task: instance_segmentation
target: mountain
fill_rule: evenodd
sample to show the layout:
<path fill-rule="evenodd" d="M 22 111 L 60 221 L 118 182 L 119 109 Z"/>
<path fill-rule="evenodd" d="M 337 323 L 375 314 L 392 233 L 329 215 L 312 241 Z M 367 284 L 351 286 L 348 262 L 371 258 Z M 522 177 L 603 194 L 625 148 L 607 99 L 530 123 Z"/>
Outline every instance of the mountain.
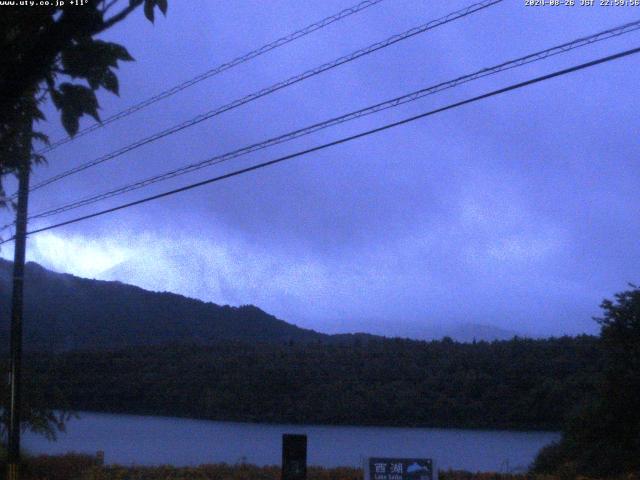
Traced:
<path fill-rule="evenodd" d="M 302 328 L 279 319 L 252 305 L 236 307 L 219 305 L 167 292 L 153 292 L 117 281 L 87 279 L 51 271 L 33 262 L 28 262 L 25 269 L 24 328 L 24 349 L 57 352 L 81 349 L 117 349 L 123 347 L 146 345 L 183 344 L 209 345 L 223 341 L 265 342 L 277 344 L 295 342 L 351 343 L 383 338 L 382 336 L 363 333 L 329 335 Z M 517 333 L 490 326 L 474 324 L 422 327 L 414 332 L 403 336 L 425 340 L 435 340 L 446 337 L 462 342 L 502 340 L 513 338 Z M 12 262 L 0 259 L 0 352 L 8 348 Z"/>
<path fill-rule="evenodd" d="M 308 342 L 328 340 L 330 336 L 284 322 L 252 305 L 237 307 L 217 305 L 166 292 L 152 292 L 116 281 L 91 280 L 50 271 L 33 262 L 28 262 L 25 271 L 24 314 L 24 349 L 29 350 L 64 351 L 79 349 L 112 349 L 129 346 L 175 343 L 191 343 L 204 345 L 226 340 L 279 343 L 288 342 Z M 0 259 L 0 350 L 8 347 L 12 262 Z"/>
<path fill-rule="evenodd" d="M 466 343 L 476 341 L 510 340 L 516 336 L 522 337 L 527 336 L 513 330 L 509 330 L 490 325 L 474 323 L 459 323 L 459 324 L 435 326 L 424 329 L 411 337 L 428 340 L 438 340 L 444 337 L 449 337 L 456 341 Z"/>
<path fill-rule="evenodd" d="M 245 295 L 234 288 L 235 284 L 247 285 L 253 283 L 249 279 L 241 277 L 242 273 L 234 269 L 229 270 L 219 264 L 206 262 L 185 252 L 162 252 L 162 261 L 151 262 L 137 257 L 129 258 L 96 275 L 95 279 L 110 281 L 119 281 L 125 283 L 130 283 L 130 279 L 136 279 L 135 283 L 142 288 L 153 291 L 169 291 L 178 293 L 191 298 L 209 298 L 224 299 L 223 303 L 242 304 L 241 298 L 251 298 L 253 302 L 260 303 L 262 299 L 270 293 L 268 288 L 261 288 L 257 284 L 254 290 Z"/>
<path fill-rule="evenodd" d="M 210 259 L 204 260 L 183 251 L 171 251 L 162 253 L 162 261 L 152 262 L 136 257 L 127 259 L 98 274 L 96 279 L 126 282 L 130 279 L 136 279 L 135 283 L 143 288 L 154 291 L 163 290 L 178 292 L 189 297 L 224 299 L 225 303 L 236 304 L 242 303 L 242 299 L 249 299 L 259 305 L 269 305 L 273 308 L 275 298 L 279 299 L 277 307 L 281 312 L 289 310 L 300 311 L 299 305 L 305 299 L 283 299 L 276 286 L 262 285 L 260 281 L 242 276 L 248 274 L 240 269 L 229 270 L 227 266 L 220 265 Z M 410 321 L 397 320 L 393 322 L 382 321 L 378 318 L 351 319 L 337 324 L 334 320 L 325 324 L 328 332 L 340 332 L 348 328 L 358 331 L 366 331 L 377 335 L 407 338 L 430 341 L 449 337 L 456 341 L 462 342 L 508 340 L 514 337 L 530 337 L 526 333 L 471 321 L 464 322 Z"/>
<path fill-rule="evenodd" d="M 471 323 L 466 323 L 464 324 L 456 325 L 449 331 L 448 336 L 460 342 L 484 341 L 505 340 L 509 340 L 517 336 L 528 336 L 513 330 L 505 329 L 490 325 Z"/>

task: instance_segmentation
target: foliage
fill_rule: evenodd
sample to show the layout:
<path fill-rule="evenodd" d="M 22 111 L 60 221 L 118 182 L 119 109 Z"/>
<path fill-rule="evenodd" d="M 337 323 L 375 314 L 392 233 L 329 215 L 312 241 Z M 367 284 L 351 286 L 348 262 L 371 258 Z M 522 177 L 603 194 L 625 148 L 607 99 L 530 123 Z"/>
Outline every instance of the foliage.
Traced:
<path fill-rule="evenodd" d="M 25 311 L 25 350 L 35 353 L 25 361 L 26 378 L 31 380 L 40 407 L 63 407 L 88 410 L 185 416 L 216 419 L 274 422 L 313 422 L 318 423 L 558 429 L 576 404 L 594 390 L 594 374 L 602 369 L 597 338 L 587 337 L 535 340 L 517 339 L 507 342 L 460 344 L 450 339 L 439 342 L 424 342 L 368 336 L 331 336 L 295 327 L 251 306 L 236 308 L 197 301 L 173 294 L 150 292 L 117 282 L 103 282 L 54 273 L 31 263 L 26 268 Z M 0 261 L 0 314 L 8 320 L 7 300 L 9 262 Z M 59 354 L 35 354 L 37 349 L 50 350 Z"/>
<path fill-rule="evenodd" d="M 43 392 L 55 387 L 62 391 L 70 407 L 79 410 L 162 415 L 237 421 L 337 424 L 529 429 L 556 429 L 562 424 L 576 403 L 593 389 L 592 378 L 600 362 L 597 338 L 585 337 L 531 340 L 518 339 L 489 343 L 464 344 L 448 341 L 423 342 L 397 339 L 372 339 L 366 342 L 336 344 L 320 343 L 249 344 L 229 341 L 210 346 L 174 346 L 140 347 L 102 352 L 81 351 L 58 354 L 33 354 L 25 359 L 25 367 Z"/>
<path fill-rule="evenodd" d="M 154 21 L 154 11 L 156 7 L 166 14 L 167 0 L 88 1 L 83 5 L 54 6 L 56 2 L 41 2 L 49 5 L 2 5 L 0 19 L 0 50 L 2 54 L 0 65 L 0 207 L 6 206 L 9 200 L 5 195 L 2 182 L 4 174 L 15 174 L 20 165 L 29 165 L 45 161 L 44 157 L 36 153 L 33 144 L 35 139 L 47 144 L 49 138 L 34 129 L 34 122 L 45 120 L 39 105 L 49 96 L 61 114 L 62 125 L 71 136 L 77 133 L 81 116 L 88 115 L 99 121 L 96 91 L 101 88 L 118 94 L 118 81 L 115 71 L 120 61 L 132 61 L 132 57 L 122 45 L 96 39 L 98 35 L 125 19 L 137 8 L 144 4 L 144 13 L 150 21 Z M 65 414 L 58 414 L 38 406 L 38 389 L 31 389 L 37 401 L 23 405 L 24 425 L 34 431 L 52 437 L 64 427 Z M 4 437 L 9 408 L 0 408 L 0 436 Z M 1 405 L 5 405 L 8 395 L 6 382 L 0 382 Z"/>
<path fill-rule="evenodd" d="M 604 369 L 598 383 L 597 394 L 575 415 L 566 424 L 561 441 L 543 451 L 535 462 L 534 470 L 540 472 L 561 472 L 566 475 L 579 474 L 598 476 L 603 475 L 614 475 L 632 472 L 640 473 L 640 385 L 640 289 L 632 285 L 632 289 L 615 295 L 615 302 L 606 299 L 602 304 L 604 317 L 596 319 L 601 325 L 601 334 L 604 357 Z"/>
<path fill-rule="evenodd" d="M 45 160 L 40 156 L 32 156 L 32 140 L 48 141 L 46 136 L 33 130 L 33 121 L 45 120 L 39 106 L 49 96 L 60 113 L 63 126 L 71 136 L 77 133 L 81 116 L 88 115 L 99 121 L 97 91 L 100 87 L 117 95 L 119 87 L 115 71 L 120 61 L 132 61 L 132 57 L 122 45 L 96 39 L 98 35 L 122 21 L 143 4 L 146 17 L 153 22 L 156 7 L 164 14 L 167 10 L 167 0 L 88 1 L 83 6 L 55 6 L 55 2 L 45 2 L 50 5 L 3 5 L 0 20 L 0 50 L 2 54 L 0 65 L 0 142 L 0 181 L 6 173 L 15 173 L 18 164 L 26 160 L 38 162 Z M 5 196 L 1 182 L 0 195 Z"/>
<path fill-rule="evenodd" d="M 25 455 L 22 462 L 20 478 L 26 480 L 80 480 L 88 474 L 96 465 L 96 458 L 89 455 L 71 453 L 66 455 L 52 456 L 45 455 L 37 456 L 33 456 Z M 4 459 L 0 459 L 0 471 L 4 471 L 6 468 Z"/>
<path fill-rule="evenodd" d="M 21 406 L 22 430 L 28 429 L 33 432 L 44 436 L 50 440 L 56 440 L 58 432 L 65 432 L 65 422 L 76 415 L 69 412 L 64 396 L 59 388 L 54 385 L 45 391 L 40 388 L 35 378 L 27 376 L 23 381 L 23 390 L 28 394 L 23 396 Z M 7 441 L 7 427 L 9 423 L 9 409 L 0 407 L 0 446 Z M 9 390 L 9 385 L 3 382 L 0 385 L 0 398 L 8 404 Z M 47 406 L 52 402 L 58 406 L 58 411 L 50 410 Z"/>

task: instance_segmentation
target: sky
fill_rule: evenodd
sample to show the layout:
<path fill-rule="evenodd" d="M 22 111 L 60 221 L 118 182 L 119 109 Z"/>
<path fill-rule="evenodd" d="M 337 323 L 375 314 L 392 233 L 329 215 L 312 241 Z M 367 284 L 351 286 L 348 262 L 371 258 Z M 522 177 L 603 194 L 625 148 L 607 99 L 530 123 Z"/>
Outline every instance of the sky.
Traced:
<path fill-rule="evenodd" d="M 485 324 L 533 336 L 596 333 L 600 301 L 639 282 L 640 128 L 640 56 L 633 56 L 462 107 L 261 170 L 142 205 L 29 237 L 27 258 L 54 270 L 92 278 L 118 280 L 158 291 L 170 291 L 221 304 L 254 304 L 288 322 L 328 333 L 362 331 L 388 335 L 417 336 L 436 325 Z M 370 54 L 32 193 L 29 212 L 35 213 L 413 91 L 640 18 L 640 7 L 526 6 L 524 0 L 508 1 Z M 271 41 L 357 3 L 353 0 L 298 1 L 292 0 L 172 1 L 167 16 L 149 24 L 140 12 L 105 34 L 103 39 L 124 44 L 137 61 L 120 64 L 120 96 L 100 93 L 103 118 Z M 201 83 L 128 117 L 48 153 L 48 165 L 35 169 L 32 184 L 260 89 L 471 4 L 465 1 L 387 0 Z M 464 85 L 433 96 L 96 204 L 30 224 L 37 228 L 332 141 L 540 75 L 640 45 L 640 33 L 636 32 Z M 46 105 L 47 122 L 39 126 L 54 139 L 64 136 L 56 110 Z M 0 255 L 10 259 L 13 246 L 3 245 Z"/>

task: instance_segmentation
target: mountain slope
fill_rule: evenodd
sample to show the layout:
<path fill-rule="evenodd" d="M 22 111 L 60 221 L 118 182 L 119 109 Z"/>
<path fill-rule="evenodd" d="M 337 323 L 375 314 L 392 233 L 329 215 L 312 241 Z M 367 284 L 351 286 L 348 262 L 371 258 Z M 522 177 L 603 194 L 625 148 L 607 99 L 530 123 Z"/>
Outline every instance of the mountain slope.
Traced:
<path fill-rule="evenodd" d="M 227 340 L 250 342 L 286 343 L 291 342 L 360 343 L 383 338 L 379 335 L 363 333 L 329 335 L 301 328 L 281 320 L 252 305 L 238 307 L 222 306 L 167 292 L 154 292 L 116 281 L 93 280 L 50 271 L 35 263 L 27 262 L 25 275 L 24 349 L 59 352 L 80 349 L 114 349 L 138 345 L 191 344 L 209 345 Z M 419 325 L 403 336 L 424 340 L 436 340 L 447 336 L 458 342 L 506 340 L 518 333 L 490 326 L 469 323 L 452 325 Z M 6 351 L 8 347 L 12 262 L 0 259 L 0 351 Z"/>
<path fill-rule="evenodd" d="M 109 349 L 138 345 L 155 345 L 169 343 L 195 343 L 204 345 L 225 340 L 280 343 L 289 341 L 302 342 L 326 340 L 329 336 L 284 322 L 254 306 L 231 307 L 208 303 L 175 294 L 152 292 L 118 282 L 92 280 L 49 271 L 37 264 L 30 262 L 26 265 L 25 282 L 24 343 L 26 350 L 65 351 L 75 349 Z M 6 350 L 8 343 L 10 300 L 12 263 L 0 259 L 0 350 Z"/>

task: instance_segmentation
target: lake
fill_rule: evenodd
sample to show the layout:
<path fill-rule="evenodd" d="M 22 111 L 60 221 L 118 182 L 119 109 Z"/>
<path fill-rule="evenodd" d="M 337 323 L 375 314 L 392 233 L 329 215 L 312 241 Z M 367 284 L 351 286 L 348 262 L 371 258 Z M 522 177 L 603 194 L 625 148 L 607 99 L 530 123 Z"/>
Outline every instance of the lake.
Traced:
<path fill-rule="evenodd" d="M 105 451 L 105 463 L 127 465 L 153 465 L 168 464 L 182 466 L 224 462 L 231 464 L 243 462 L 259 465 L 278 465 L 281 461 L 281 437 L 283 433 L 302 433 L 308 435 L 308 464 L 327 467 L 342 466 L 361 466 L 363 457 L 376 456 L 426 457 L 436 459 L 438 469 L 461 469 L 473 471 L 515 471 L 527 467 L 541 447 L 559 438 L 559 434 L 554 432 L 527 432 L 450 429 L 372 427 L 262 424 L 209 421 L 164 417 L 107 414 L 79 412 L 80 418 L 71 420 L 56 442 L 50 442 L 42 437 L 27 433 L 23 438 L 23 448 L 31 453 L 59 454 L 72 451 L 93 454 L 100 450 Z"/>

